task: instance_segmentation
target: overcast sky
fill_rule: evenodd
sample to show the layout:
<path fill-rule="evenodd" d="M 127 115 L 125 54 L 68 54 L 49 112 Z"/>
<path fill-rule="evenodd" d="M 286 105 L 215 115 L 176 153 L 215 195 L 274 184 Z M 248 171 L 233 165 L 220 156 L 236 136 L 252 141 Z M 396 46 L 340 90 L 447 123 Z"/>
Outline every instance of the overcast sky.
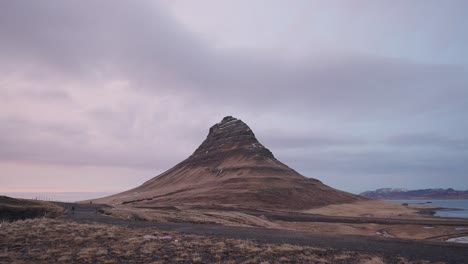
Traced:
<path fill-rule="evenodd" d="M 313 1 L 234 0 L 99 1 L 6 1 L 0 1 L 0 192 L 100 191 L 115 192 L 134 187 L 168 169 L 191 154 L 206 137 L 209 127 L 227 115 L 240 118 L 250 126 L 259 140 L 273 152 L 277 158 L 306 176 L 316 178 L 333 187 L 357 193 L 383 187 L 468 189 L 468 16 L 468 1 L 413 0 Z"/>

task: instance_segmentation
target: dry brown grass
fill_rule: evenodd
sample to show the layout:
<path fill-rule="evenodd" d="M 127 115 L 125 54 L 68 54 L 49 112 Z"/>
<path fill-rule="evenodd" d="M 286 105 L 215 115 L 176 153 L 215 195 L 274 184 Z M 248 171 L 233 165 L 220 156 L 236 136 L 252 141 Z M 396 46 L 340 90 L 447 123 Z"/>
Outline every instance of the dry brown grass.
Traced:
<path fill-rule="evenodd" d="M 312 222 L 296 223 L 292 222 L 276 221 L 275 223 L 279 225 L 283 229 L 319 234 L 338 235 L 360 235 L 380 238 L 384 238 L 382 230 L 394 237 L 402 239 L 420 240 L 440 236 L 453 236 L 465 234 L 466 230 L 456 230 L 456 226 L 445 225 L 427 226 L 423 225 L 397 224 L 390 225 L 380 224 L 372 224 L 368 223 L 362 224 L 336 223 L 324 223 Z"/>
<path fill-rule="evenodd" d="M 388 218 L 423 219 L 428 217 L 418 213 L 418 209 L 423 209 L 434 208 L 433 206 L 419 205 L 413 204 L 406 206 L 399 203 L 391 202 L 380 200 L 369 200 L 367 201 L 361 201 L 352 203 L 331 205 L 302 211 L 302 212 L 307 213 L 335 216 L 369 217 Z"/>
<path fill-rule="evenodd" d="M 385 263 L 381 258 L 377 257 L 373 257 L 370 259 L 366 259 L 361 262 L 363 264 L 385 264 Z"/>
<path fill-rule="evenodd" d="M 360 235 L 376 237 L 383 237 L 382 230 L 394 237 L 404 239 L 424 239 L 432 237 L 455 235 L 466 231 L 461 230 L 455 230 L 454 226 L 446 225 L 440 225 L 429 228 L 423 225 L 407 224 L 378 224 L 366 223 L 362 224 L 340 223 L 308 222 L 297 222 L 274 220 L 270 220 L 261 216 L 255 216 L 240 212 L 203 209 L 184 208 L 180 210 L 154 209 L 149 209 L 135 208 L 128 206 L 118 206 L 118 207 L 106 209 L 105 213 L 112 216 L 122 218 L 128 220 L 138 220 L 162 222 L 180 222 L 206 224 L 218 224 L 228 226 L 261 227 L 290 230 L 317 234 L 340 235 Z M 395 215 L 398 211 L 402 216 L 393 217 L 403 219 L 403 216 L 409 216 L 408 219 L 415 219 L 422 216 L 411 215 L 417 210 L 398 204 L 382 201 L 371 201 L 353 204 L 334 205 L 316 209 L 316 213 L 326 213 L 330 215 L 337 215 L 350 216 L 351 214 L 360 215 L 364 212 L 373 212 L 375 216 L 380 216 L 387 215 L 394 210 L 392 214 Z M 374 209 L 380 206 L 380 210 Z"/>
<path fill-rule="evenodd" d="M 61 207 L 49 202 L 33 200 L 23 199 L 18 199 L 2 196 L 0 196 L 0 222 L 5 222 L 38 217 L 47 217 L 54 218 L 64 214 L 65 210 Z"/>
<path fill-rule="evenodd" d="M 381 257 L 354 252 L 284 244 L 260 244 L 249 240 L 226 239 L 215 237 L 187 235 L 174 232 L 165 232 L 152 229 L 134 229 L 125 227 L 97 224 L 80 224 L 66 220 L 35 219 L 3 224 L 0 228 L 0 263 L 380 263 L 375 261 Z"/>
<path fill-rule="evenodd" d="M 128 206 L 118 206 L 109 209 L 105 209 L 105 214 L 128 220 L 138 220 L 162 222 L 180 222 L 206 224 L 218 224 L 228 226 L 260 227 L 275 228 L 279 228 L 279 226 L 273 222 L 261 217 L 254 216 L 240 212 L 231 211 L 227 211 L 195 209 L 172 210 L 156 209 L 133 208 Z"/>

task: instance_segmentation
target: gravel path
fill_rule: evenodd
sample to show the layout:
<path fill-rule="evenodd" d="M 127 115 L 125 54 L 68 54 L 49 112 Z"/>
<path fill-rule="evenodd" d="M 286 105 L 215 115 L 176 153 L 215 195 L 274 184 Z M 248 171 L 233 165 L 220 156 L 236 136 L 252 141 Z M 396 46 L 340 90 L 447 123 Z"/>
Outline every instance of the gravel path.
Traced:
<path fill-rule="evenodd" d="M 441 261 L 449 263 L 467 263 L 468 259 L 468 245 L 430 241 L 420 241 L 403 240 L 391 238 L 383 238 L 379 239 L 362 236 L 351 236 L 347 235 L 339 236 L 332 236 L 324 234 L 313 234 L 282 230 L 261 228 L 232 227 L 217 225 L 182 223 L 170 223 L 139 221 L 129 221 L 99 214 L 97 211 L 104 205 L 86 204 L 59 204 L 70 210 L 73 205 L 75 212 L 67 215 L 66 217 L 77 222 L 95 222 L 107 224 L 127 226 L 133 228 L 153 228 L 161 230 L 176 231 L 191 234 L 217 236 L 229 238 L 244 239 L 256 241 L 262 243 L 283 243 L 312 246 L 331 248 L 342 250 L 358 251 L 390 257 L 398 256 L 402 256 L 410 260 L 416 260 Z M 321 216 L 320 220 L 328 222 L 344 222 L 355 221 L 348 217 L 341 221 L 339 217 L 333 217 L 327 220 L 326 217 Z M 279 217 L 283 220 L 287 219 L 292 220 L 297 219 L 297 214 L 288 215 L 283 213 Z M 467 225 L 466 221 L 460 220 L 459 224 Z M 398 225 L 405 222 L 402 220 L 398 220 Z M 313 221 L 313 214 L 307 221 Z M 377 221 L 381 222 L 386 219 L 378 219 Z M 301 213 L 303 218 L 307 217 Z M 367 219 L 370 223 L 372 219 Z M 393 219 L 388 219 L 391 223 Z"/>

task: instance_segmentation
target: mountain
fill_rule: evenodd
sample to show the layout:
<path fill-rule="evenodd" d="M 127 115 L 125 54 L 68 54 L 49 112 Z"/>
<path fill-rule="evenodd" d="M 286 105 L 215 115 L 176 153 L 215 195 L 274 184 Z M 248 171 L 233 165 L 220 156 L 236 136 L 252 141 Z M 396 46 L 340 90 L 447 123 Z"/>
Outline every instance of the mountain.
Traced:
<path fill-rule="evenodd" d="M 256 138 L 252 130 L 241 120 L 228 116 L 209 129 L 208 136 L 192 155 L 169 170 L 133 189 L 111 196 L 95 200 L 96 203 L 121 204 L 140 206 L 160 206 L 181 205 L 214 206 L 292 210 L 299 210 L 334 204 L 348 203 L 367 199 L 362 197 L 334 189 L 315 179 L 304 177 L 275 158 L 272 152 L 262 145 Z"/>
<path fill-rule="evenodd" d="M 393 199 L 397 200 L 399 199 L 403 200 L 408 199 L 468 199 L 468 191 L 458 191 L 451 188 L 445 189 L 438 188 L 436 189 L 427 189 L 413 190 L 399 189 L 387 188 L 384 188 L 373 191 L 367 191 L 360 194 L 362 196 L 370 198 L 379 199 Z"/>

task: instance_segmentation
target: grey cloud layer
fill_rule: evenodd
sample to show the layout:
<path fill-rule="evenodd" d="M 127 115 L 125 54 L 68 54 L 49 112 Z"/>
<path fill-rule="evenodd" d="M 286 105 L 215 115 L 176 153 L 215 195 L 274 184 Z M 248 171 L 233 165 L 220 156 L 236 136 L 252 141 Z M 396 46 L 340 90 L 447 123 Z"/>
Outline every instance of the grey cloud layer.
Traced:
<path fill-rule="evenodd" d="M 428 166 L 437 160 L 438 167 L 459 175 L 466 169 L 462 164 L 466 157 L 466 136 L 461 132 L 468 128 L 463 121 L 468 103 L 468 72 L 466 64 L 429 64 L 404 58 L 357 54 L 325 54 L 295 58 L 254 50 L 226 50 L 213 48 L 208 41 L 187 30 L 169 12 L 163 4 L 150 1 L 127 2 L 123 1 L 75 2 L 53 1 L 1 1 L 0 6 L 0 67 L 3 77 L 16 74 L 43 85 L 39 91 L 15 87 L 15 83 L 0 83 L 0 98 L 28 97 L 30 101 L 48 102 L 58 110 L 67 109 L 81 110 L 80 120 L 67 122 L 33 119 L 28 109 L 14 109 L 0 116 L 0 141 L 4 144 L 0 152 L 0 159 L 8 159 L 80 164 L 166 167 L 193 151 L 180 149 L 199 145 L 211 123 L 226 114 L 238 113 L 248 123 L 280 113 L 284 116 L 297 116 L 303 120 L 296 129 L 304 131 L 300 135 L 293 133 L 279 134 L 267 124 L 261 130 L 266 142 L 282 156 L 308 171 L 327 168 L 343 173 L 350 166 L 357 170 L 373 168 L 376 173 L 402 171 L 422 175 L 435 168 Z M 119 103 L 112 107 L 105 106 L 80 109 L 80 91 L 96 89 L 95 100 L 99 101 L 99 87 L 87 88 L 88 83 L 99 83 L 108 79 L 127 80 L 128 86 L 122 90 L 132 98 L 133 105 Z M 405 148 L 409 145 L 420 146 L 413 151 L 414 162 L 395 158 L 389 149 Z M 181 101 L 177 115 L 171 107 L 172 101 L 151 101 L 168 95 Z M 424 145 L 447 146 L 444 150 L 429 155 L 419 148 Z M 318 118 L 327 119 L 329 126 L 321 128 L 313 122 Z M 67 88 L 66 82 L 83 84 L 78 88 Z M 96 144 L 96 133 L 104 138 Z M 54 78 L 65 81 L 62 87 Z M 293 158 L 301 153 L 305 158 Z M 447 155 L 455 156 L 453 163 Z M 148 111 L 159 110 L 154 115 Z M 332 130 L 338 130 L 332 135 L 328 134 Z"/>
<path fill-rule="evenodd" d="M 455 150 L 468 150 L 468 139 L 464 139 L 452 138 L 431 133 L 414 133 L 410 134 L 403 134 L 394 136 L 388 139 L 387 143 L 401 147 L 401 146 L 414 147 L 438 147 L 447 148 Z"/>
<path fill-rule="evenodd" d="M 1 32 L 4 56 L 23 57 L 27 61 L 36 60 L 38 65 L 45 64 L 54 67 L 55 71 L 71 70 L 75 74 L 85 72 L 91 76 L 97 72 L 121 75 L 131 79 L 139 88 L 166 90 L 165 82 L 178 83 L 169 87 L 195 94 L 202 94 L 201 98 L 228 99 L 230 103 L 242 106 L 257 104 L 276 105 L 280 103 L 294 105 L 299 103 L 315 110 L 328 109 L 347 111 L 356 111 L 360 114 L 371 109 L 385 111 L 389 107 L 393 111 L 407 110 L 424 111 L 427 103 L 434 107 L 451 107 L 454 100 L 460 103 L 467 103 L 467 94 L 468 72 L 464 66 L 448 65 L 427 65 L 404 60 L 352 55 L 345 57 L 327 56 L 290 60 L 268 57 L 253 52 L 221 52 L 211 49 L 208 45 L 185 30 L 158 5 L 145 2 L 131 3 L 102 1 L 93 4 L 67 3 L 60 1 L 40 2 L 23 6 L 15 2 L 4 2 Z M 154 87 L 157 81 L 163 81 L 163 85 Z"/>

